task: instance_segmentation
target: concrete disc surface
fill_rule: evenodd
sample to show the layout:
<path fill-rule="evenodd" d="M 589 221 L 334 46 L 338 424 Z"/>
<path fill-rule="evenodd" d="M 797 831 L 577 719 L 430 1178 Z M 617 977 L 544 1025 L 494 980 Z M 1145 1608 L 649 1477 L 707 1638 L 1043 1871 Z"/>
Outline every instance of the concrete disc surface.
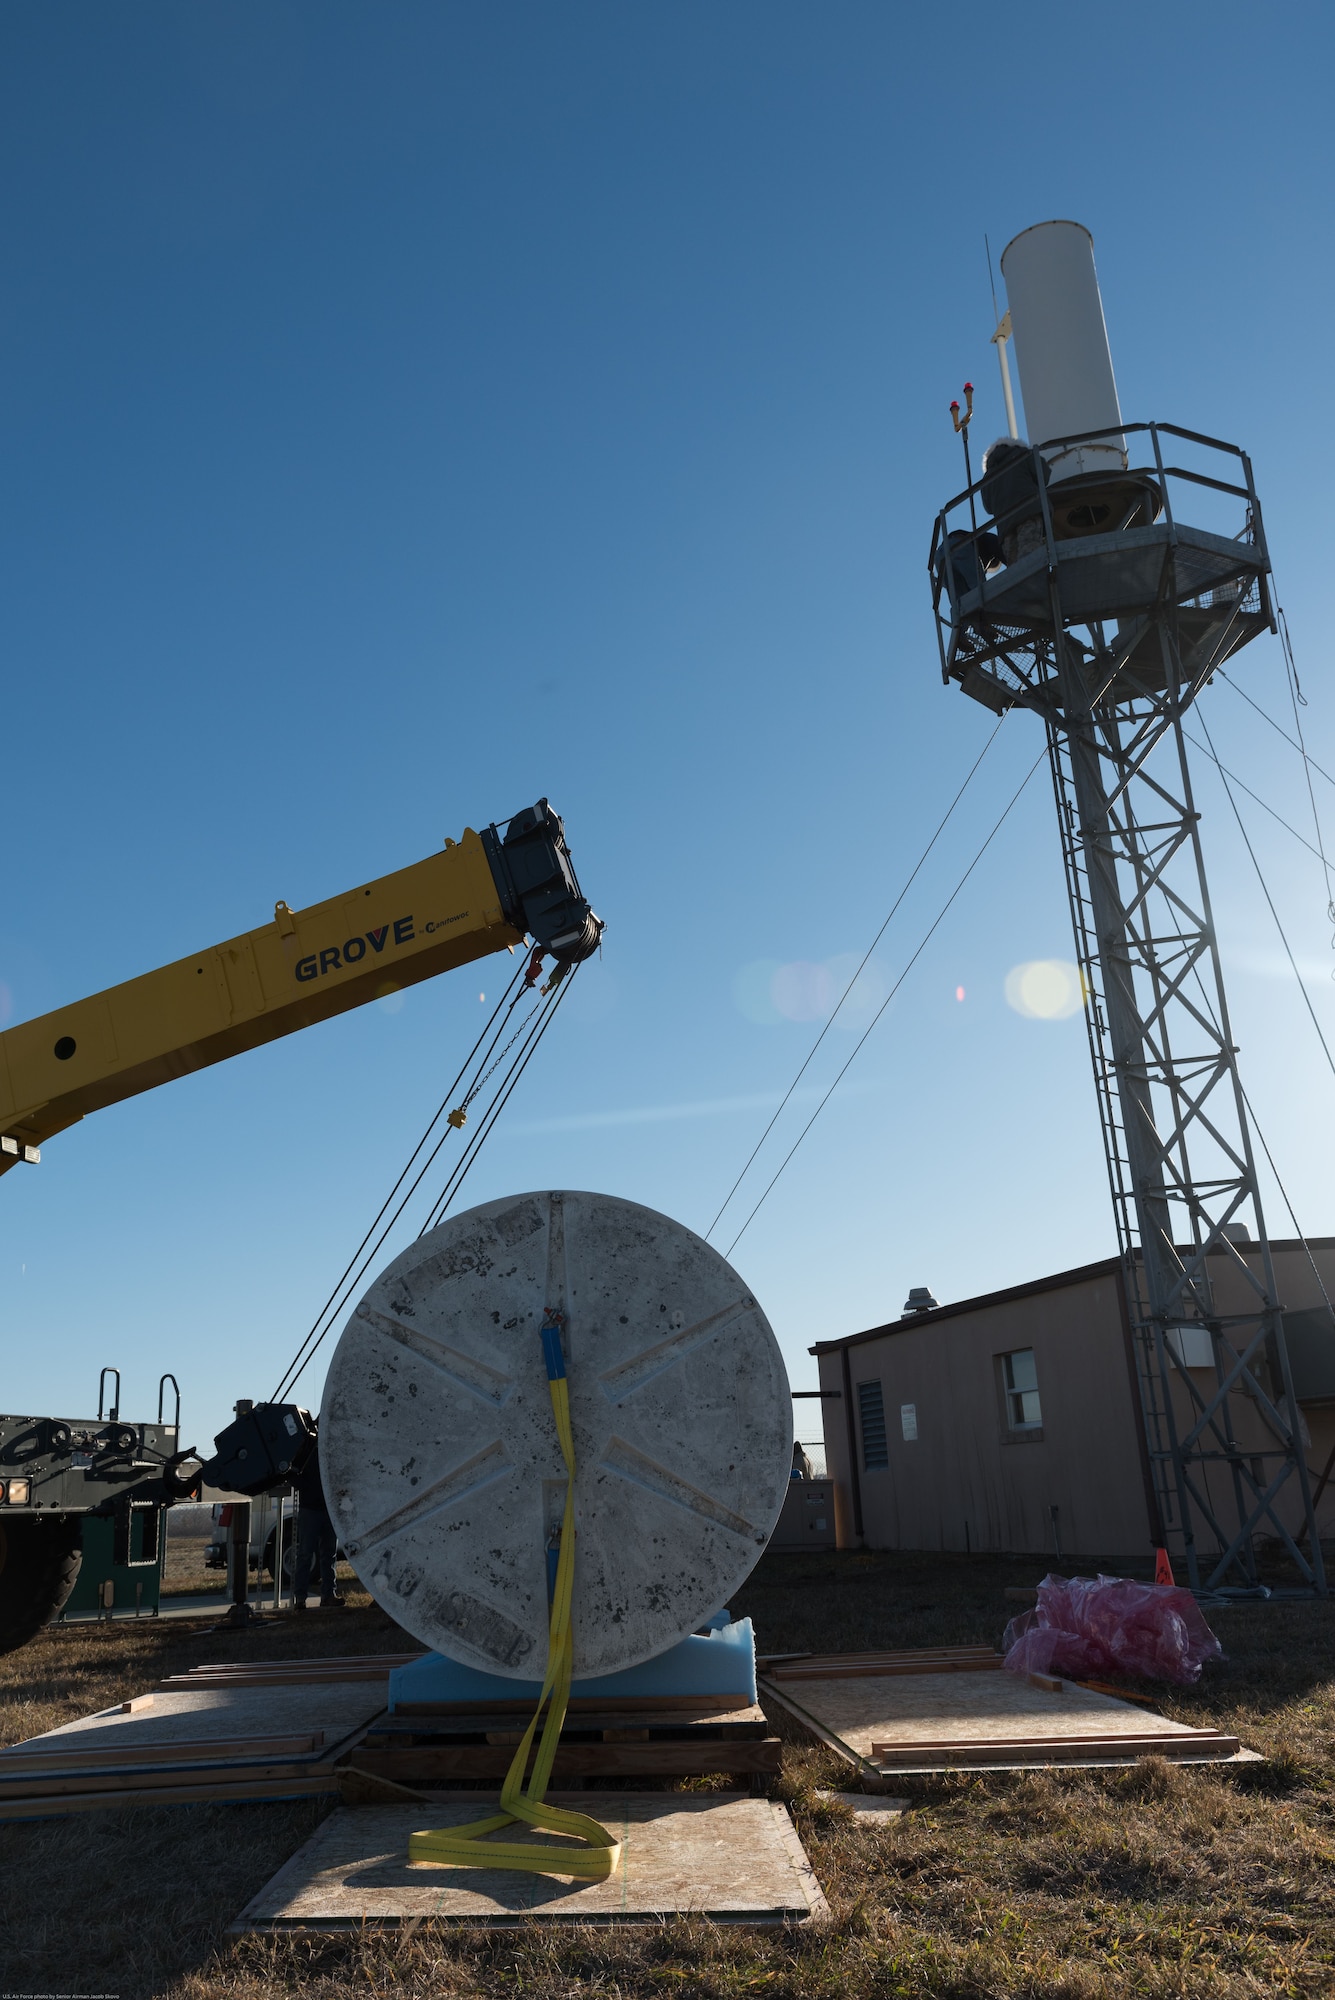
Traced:
<path fill-rule="evenodd" d="M 387 1612 L 423 1643 L 467 1665 L 515 1679 L 540 1679 L 547 1659 L 549 1539 L 560 1519 L 566 1486 L 539 1335 L 545 1306 L 561 1308 L 576 1458 L 576 1559 L 573 1622 L 576 1676 L 606 1674 L 654 1656 L 698 1628 L 745 1579 L 769 1540 L 788 1486 L 793 1434 L 790 1389 L 777 1343 L 761 1308 L 724 1258 L 680 1223 L 630 1201 L 584 1192 L 538 1192 L 490 1202 L 449 1220 L 411 1246 L 372 1285 L 346 1325 L 328 1375 L 319 1425 L 324 1484 L 342 1544 L 362 1581 Z"/>

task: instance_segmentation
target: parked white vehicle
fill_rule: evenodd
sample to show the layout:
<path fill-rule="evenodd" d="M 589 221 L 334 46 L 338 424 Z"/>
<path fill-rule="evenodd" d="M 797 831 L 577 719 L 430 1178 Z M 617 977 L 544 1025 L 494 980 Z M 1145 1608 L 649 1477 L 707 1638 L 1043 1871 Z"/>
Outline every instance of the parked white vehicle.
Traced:
<path fill-rule="evenodd" d="M 291 1589 L 295 1580 L 297 1521 L 298 1505 L 294 1494 L 285 1493 L 281 1496 L 267 1495 L 250 1503 L 251 1529 L 248 1566 L 251 1572 L 261 1572 L 272 1581 L 275 1574 L 276 1551 L 281 1514 L 283 1549 L 282 1567 L 284 1584 Z M 206 1568 L 227 1571 L 228 1545 L 233 1502 L 219 1502 L 212 1506 L 213 1528 L 205 1560 Z"/>

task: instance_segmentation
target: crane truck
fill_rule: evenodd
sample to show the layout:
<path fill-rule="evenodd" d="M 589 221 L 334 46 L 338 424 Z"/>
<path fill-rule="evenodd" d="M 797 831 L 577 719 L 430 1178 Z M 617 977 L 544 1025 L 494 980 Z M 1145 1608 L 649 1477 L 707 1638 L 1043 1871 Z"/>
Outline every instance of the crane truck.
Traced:
<path fill-rule="evenodd" d="M 42 1144 L 89 1113 L 465 964 L 532 941 L 531 973 L 550 954 L 558 977 L 596 951 L 604 927 L 580 892 L 560 818 L 544 799 L 505 822 L 446 841 L 442 851 L 323 902 L 295 911 L 279 900 L 272 923 L 0 1032 L 0 1173 L 40 1161 Z M 161 1511 L 196 1487 L 201 1467 L 180 1445 L 179 1418 L 164 1424 L 160 1390 L 157 1422 L 124 1421 L 115 1394 L 108 1417 L 81 1418 L 0 1414 L 0 1653 L 21 1646 L 61 1609 L 79 1573 L 83 1521 L 90 1516 L 111 1517 L 116 1561 L 144 1561 L 154 1555 Z M 224 1432 L 231 1447 L 208 1463 L 256 1491 L 282 1476 L 310 1444 L 308 1416 L 260 1405 L 251 1424 L 266 1468 L 259 1487 L 246 1477 L 246 1447 Z"/>

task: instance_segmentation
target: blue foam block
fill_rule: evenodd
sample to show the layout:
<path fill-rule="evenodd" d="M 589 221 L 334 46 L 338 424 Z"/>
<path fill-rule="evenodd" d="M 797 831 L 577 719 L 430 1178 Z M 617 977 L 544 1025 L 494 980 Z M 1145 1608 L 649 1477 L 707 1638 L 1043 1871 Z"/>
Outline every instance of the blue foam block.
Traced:
<path fill-rule="evenodd" d="M 613 1674 L 571 1681 L 571 1699 L 724 1695 L 735 1696 L 739 1705 L 756 1701 L 755 1645 L 751 1620 L 745 1619 L 687 1638 L 657 1657 Z M 392 1712 L 401 1704 L 534 1700 L 541 1694 L 541 1682 L 505 1678 L 468 1667 L 433 1652 L 390 1674 L 388 1708 Z"/>

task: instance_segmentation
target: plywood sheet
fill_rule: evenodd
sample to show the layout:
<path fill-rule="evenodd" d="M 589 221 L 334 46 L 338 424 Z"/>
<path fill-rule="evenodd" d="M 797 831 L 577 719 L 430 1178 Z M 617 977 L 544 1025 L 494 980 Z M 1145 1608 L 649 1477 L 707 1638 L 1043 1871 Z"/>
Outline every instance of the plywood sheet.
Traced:
<path fill-rule="evenodd" d="M 1055 1692 L 999 1669 L 991 1672 L 935 1672 L 819 1678 L 803 1683 L 761 1684 L 770 1697 L 808 1725 L 817 1736 L 866 1769 L 891 1768 L 898 1773 L 949 1768 L 966 1761 L 974 1768 L 1010 1768 L 1028 1763 L 1131 1762 L 1154 1751 L 1215 1761 L 1241 1754 L 1236 1740 L 1192 1728 L 1065 1680 Z"/>
<path fill-rule="evenodd" d="M 492 1811 L 497 1794 L 442 1794 L 425 1805 L 344 1808 L 331 1816 L 237 1918 L 233 1931 L 394 1927 L 415 1919 L 503 1928 L 532 1920 L 606 1925 L 651 1922 L 674 1914 L 701 1913 L 717 1921 L 772 1925 L 804 1923 L 826 1912 L 824 1899 L 785 1808 L 766 1800 L 660 1793 L 552 1794 L 554 1801 L 597 1816 L 623 1840 L 623 1862 L 616 1876 L 599 1884 L 503 1871 L 410 1866 L 406 1858 L 408 1836 L 421 1828 L 461 1824 Z"/>
<path fill-rule="evenodd" d="M 327 1757 L 335 1745 L 360 1729 L 384 1709 L 384 1688 L 368 1682 L 324 1683 L 295 1687 L 176 1687 L 158 1691 L 151 1707 L 128 1714 L 119 1708 L 73 1721 L 11 1750 L 0 1751 L 0 1781 L 22 1768 L 21 1757 L 40 1748 L 43 1757 L 88 1749 L 124 1751 L 138 1763 L 151 1748 L 175 1748 L 195 1742 L 248 1741 L 263 1737 L 322 1734 L 323 1744 L 310 1754 Z"/>

